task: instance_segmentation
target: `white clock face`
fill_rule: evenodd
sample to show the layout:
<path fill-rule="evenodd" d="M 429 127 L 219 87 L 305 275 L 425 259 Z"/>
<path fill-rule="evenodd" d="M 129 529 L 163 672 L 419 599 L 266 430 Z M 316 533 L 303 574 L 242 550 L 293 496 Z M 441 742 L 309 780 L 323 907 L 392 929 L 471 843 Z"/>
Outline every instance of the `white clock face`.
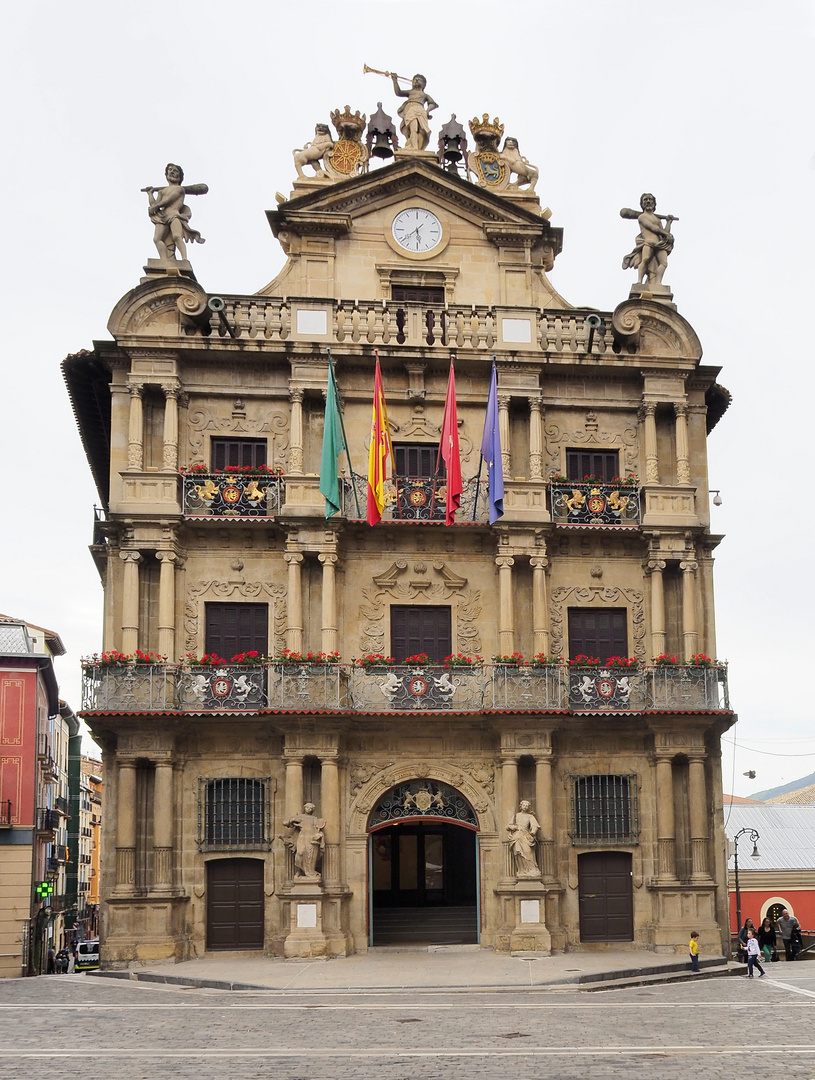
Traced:
<path fill-rule="evenodd" d="M 442 226 L 440 220 L 431 211 L 416 207 L 411 207 L 399 212 L 394 219 L 392 226 L 392 234 L 398 246 L 411 253 L 423 253 L 433 250 L 442 240 Z"/>

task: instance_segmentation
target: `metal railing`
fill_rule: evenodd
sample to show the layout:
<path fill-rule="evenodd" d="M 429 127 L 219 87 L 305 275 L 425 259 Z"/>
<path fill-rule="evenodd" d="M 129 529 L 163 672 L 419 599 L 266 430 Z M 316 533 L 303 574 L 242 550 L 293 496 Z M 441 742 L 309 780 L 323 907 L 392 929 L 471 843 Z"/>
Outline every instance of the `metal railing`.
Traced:
<path fill-rule="evenodd" d="M 274 518 L 280 511 L 284 493 L 284 486 L 281 477 L 267 473 L 243 473 L 237 471 L 233 473 L 214 472 L 186 474 L 182 476 L 183 500 L 183 512 L 185 516 L 196 517 L 254 518 L 261 517 Z"/>
<path fill-rule="evenodd" d="M 498 664 L 446 667 L 441 664 L 371 666 L 271 662 L 256 666 L 186 667 L 170 665 L 88 666 L 83 670 L 83 710 L 130 713 L 293 711 L 337 710 L 361 713 L 448 710 L 466 712 L 521 710 L 529 712 L 617 713 L 730 710 L 726 666 L 651 666 L 635 668 L 513 665 Z"/>
<path fill-rule="evenodd" d="M 588 482 L 576 482 L 566 481 L 550 483 L 550 500 L 552 519 L 557 524 L 584 525 L 624 525 L 635 526 L 641 524 L 641 504 L 639 488 L 633 486 Z"/>
<path fill-rule="evenodd" d="M 430 521 L 445 522 L 446 478 L 394 476 L 393 480 L 386 481 L 384 488 L 384 506 L 382 521 Z M 479 483 L 476 476 L 464 481 L 460 506 L 456 515 L 456 522 L 461 523 L 473 521 L 484 522 L 489 520 L 488 485 L 486 470 Z M 350 477 L 341 477 L 341 515 L 352 520 L 364 519 L 366 515 L 368 478 L 355 473 Z"/>

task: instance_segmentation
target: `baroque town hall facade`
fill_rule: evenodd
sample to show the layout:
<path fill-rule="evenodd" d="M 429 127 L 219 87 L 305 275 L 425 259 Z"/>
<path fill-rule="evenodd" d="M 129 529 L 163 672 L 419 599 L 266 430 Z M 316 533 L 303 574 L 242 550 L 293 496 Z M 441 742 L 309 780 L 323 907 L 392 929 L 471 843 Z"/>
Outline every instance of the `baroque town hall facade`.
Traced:
<path fill-rule="evenodd" d="M 266 216 L 288 259 L 277 279 L 254 295 L 209 294 L 195 279 L 184 245 L 195 240 L 185 196 L 207 193 L 169 165 L 166 187 L 147 191 L 159 255 L 109 318 L 110 338 L 66 359 L 64 374 L 101 501 L 91 549 L 104 584 L 104 654 L 85 661 L 83 715 L 104 752 L 106 784 L 101 953 L 106 966 L 237 948 L 289 956 L 341 955 L 390 942 L 469 942 L 512 951 L 619 945 L 673 951 L 695 929 L 718 950 L 727 941 L 726 854 L 721 822 L 720 734 L 732 724 L 724 666 L 715 662 L 715 638 L 706 438 L 730 400 L 662 279 L 671 245 L 670 224 L 644 195 L 635 253 L 641 281 L 612 313 L 572 307 L 547 278 L 563 241 L 535 194 L 538 174 L 495 120 L 474 120 L 466 170 L 465 131 L 453 122 L 442 129 L 439 156 L 427 149 L 431 103 L 417 75 L 401 109 L 403 148 L 382 109 L 369 122 L 345 108 L 296 157 L 295 191 Z M 379 355 L 390 420 L 394 472 L 379 525 L 364 521 L 375 357 Z M 435 470 L 451 356 L 454 360 L 464 494 L 454 525 L 444 524 L 445 478 Z M 328 518 L 319 479 L 331 349 L 349 452 L 340 459 L 339 512 Z M 503 516 L 489 523 L 486 466 L 476 478 L 494 357 L 504 485 Z M 369 170 L 369 152 L 389 163 Z"/>

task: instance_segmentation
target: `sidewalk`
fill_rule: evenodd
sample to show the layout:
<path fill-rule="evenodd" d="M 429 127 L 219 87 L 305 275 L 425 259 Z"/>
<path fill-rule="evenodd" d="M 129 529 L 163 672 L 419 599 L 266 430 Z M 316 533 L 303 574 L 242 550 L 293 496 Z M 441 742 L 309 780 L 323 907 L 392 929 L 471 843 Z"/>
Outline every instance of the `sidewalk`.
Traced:
<path fill-rule="evenodd" d="M 435 989 L 488 989 L 569 987 L 588 984 L 670 980 L 690 974 L 689 962 L 680 955 L 665 955 L 644 951 L 573 952 L 547 957 L 530 954 L 512 956 L 476 946 L 427 946 L 419 947 L 377 947 L 363 954 L 328 960 L 249 957 L 244 954 L 210 954 L 192 961 L 138 966 L 129 971 L 96 971 L 90 975 L 230 990 L 373 991 L 410 988 Z M 703 974 L 728 975 L 728 966 L 722 956 L 701 959 Z"/>

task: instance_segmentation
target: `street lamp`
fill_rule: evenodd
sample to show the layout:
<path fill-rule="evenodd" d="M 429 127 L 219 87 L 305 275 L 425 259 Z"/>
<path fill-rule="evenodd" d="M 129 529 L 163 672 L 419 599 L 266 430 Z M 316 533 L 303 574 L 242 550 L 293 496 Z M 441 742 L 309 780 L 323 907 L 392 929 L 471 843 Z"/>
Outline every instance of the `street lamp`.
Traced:
<path fill-rule="evenodd" d="M 759 833 L 754 829 L 748 827 L 744 827 L 734 836 L 732 841 L 734 849 L 734 867 L 736 898 L 737 928 L 737 934 L 741 929 L 741 901 L 739 881 L 738 846 L 738 841 L 741 836 L 745 834 L 749 834 L 749 839 L 753 844 L 752 858 L 759 859 L 759 852 L 757 846 L 757 841 L 760 837 Z"/>

